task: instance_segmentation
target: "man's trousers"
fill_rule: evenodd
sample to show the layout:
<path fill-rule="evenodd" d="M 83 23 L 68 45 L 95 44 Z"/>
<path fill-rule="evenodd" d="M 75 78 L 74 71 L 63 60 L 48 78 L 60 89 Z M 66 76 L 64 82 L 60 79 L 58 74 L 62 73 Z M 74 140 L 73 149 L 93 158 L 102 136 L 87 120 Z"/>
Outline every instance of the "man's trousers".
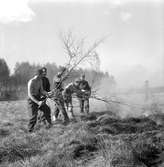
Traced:
<path fill-rule="evenodd" d="M 40 107 L 34 102 L 30 99 L 28 99 L 28 109 L 30 118 L 28 126 L 29 131 L 33 131 L 34 127 L 37 122 L 38 113 L 39 109 L 42 113 L 43 111 L 43 116 L 50 126 L 51 124 L 51 116 L 50 109 L 46 103 L 45 103 Z"/>
<path fill-rule="evenodd" d="M 87 114 L 89 113 L 89 99 L 88 98 L 82 99 L 84 98 L 78 98 L 80 107 L 80 112 L 83 113 L 84 113 L 84 109 Z"/>
<path fill-rule="evenodd" d="M 64 100 L 62 99 L 54 99 L 56 106 L 54 113 L 56 119 L 57 119 L 60 111 L 61 111 L 64 117 L 64 121 L 69 121 L 69 118 L 64 105 Z"/>

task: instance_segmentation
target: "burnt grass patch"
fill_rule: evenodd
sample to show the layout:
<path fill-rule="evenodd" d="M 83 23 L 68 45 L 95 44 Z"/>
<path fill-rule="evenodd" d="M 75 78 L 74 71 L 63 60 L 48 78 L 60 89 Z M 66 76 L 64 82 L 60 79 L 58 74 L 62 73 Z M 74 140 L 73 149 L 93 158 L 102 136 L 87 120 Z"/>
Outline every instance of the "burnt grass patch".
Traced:
<path fill-rule="evenodd" d="M 136 167 L 159 167 L 164 161 L 162 157 L 164 153 L 164 126 L 158 125 L 153 116 L 149 117 L 131 118 L 121 119 L 107 112 L 95 112 L 85 116 L 78 116 L 79 121 L 71 123 L 66 126 L 55 126 L 48 130 L 39 129 L 33 134 L 27 134 L 23 131 L 18 131 L 16 135 L 12 136 L 14 133 L 8 136 L 2 138 L 0 145 L 0 163 L 9 162 L 10 164 L 21 161 L 30 163 L 30 167 L 36 166 L 43 167 L 77 167 L 93 167 L 89 165 L 101 156 L 102 160 L 102 165 L 96 165 L 100 167 L 106 166 L 115 167 L 125 166 Z M 18 124 L 17 130 L 21 129 L 22 124 Z M 63 133 L 56 133 L 61 131 Z"/>
<path fill-rule="evenodd" d="M 161 165 L 159 164 L 162 164 L 164 160 L 163 158 L 164 150 L 164 131 L 158 130 L 153 130 L 155 131 L 151 131 L 138 134 L 128 135 L 123 137 L 126 142 L 130 143 L 135 153 L 135 155 L 139 161 L 144 163 L 147 167 L 157 167 Z"/>
<path fill-rule="evenodd" d="M 87 122 L 88 128 L 93 129 L 99 133 L 106 133 L 114 135 L 123 134 L 141 133 L 147 131 L 157 130 L 163 128 L 160 124 L 160 127 L 154 120 L 147 118 L 143 117 L 139 118 L 134 118 L 120 119 L 112 117 L 106 114 L 97 118 L 96 120 L 88 122 L 88 124 Z"/>
<path fill-rule="evenodd" d="M 84 140 L 82 144 L 78 144 L 75 148 L 73 152 L 73 158 L 76 159 L 83 157 L 83 158 L 86 157 L 86 158 L 90 157 L 95 154 L 95 151 L 96 153 L 99 149 L 98 145 L 99 143 L 98 139 L 95 137 L 88 137 L 90 138 L 86 138 L 85 141 Z"/>
<path fill-rule="evenodd" d="M 81 145 L 77 145 L 74 150 L 72 154 L 73 158 L 75 159 L 79 159 L 91 157 L 93 154 L 94 156 L 94 153 L 98 151 L 98 149 L 95 145 L 87 144 L 86 145 L 82 144 Z"/>
<path fill-rule="evenodd" d="M 164 162 L 164 158 L 162 158 L 164 154 L 164 123 L 163 125 L 159 125 L 155 118 L 160 116 L 154 116 L 135 118 L 119 119 L 111 116 L 107 114 L 102 115 L 98 116 L 96 120 L 88 122 L 87 125 L 89 129 L 95 132 L 95 134 L 106 134 L 114 136 L 118 138 L 120 138 L 130 145 L 132 149 L 136 160 L 143 163 L 145 166 L 150 167 L 157 167 Z M 162 115 L 160 120 L 161 122 L 164 121 L 164 115 Z M 127 140 L 124 140 L 124 136 L 128 135 Z"/>
<path fill-rule="evenodd" d="M 0 138 L 5 137 L 9 135 L 11 134 L 9 133 L 11 133 L 9 129 L 5 128 L 0 128 Z"/>
<path fill-rule="evenodd" d="M 88 128 L 88 133 L 94 133 L 89 137 L 75 139 L 71 141 L 66 149 L 69 153 L 73 159 L 77 161 L 82 160 L 89 163 L 91 159 L 94 159 L 97 154 L 101 152 L 103 156 L 105 161 L 109 161 L 109 157 L 111 158 L 110 163 L 111 167 L 120 166 L 124 163 L 124 166 L 137 166 L 138 163 L 143 167 L 159 167 L 164 161 L 162 157 L 164 153 L 164 129 L 160 126 L 157 125 L 155 121 L 154 121 L 149 118 L 134 118 L 122 119 L 114 118 L 108 115 L 100 115 L 94 120 L 88 121 L 88 119 L 83 119 L 84 123 L 88 122 L 86 125 Z"/>

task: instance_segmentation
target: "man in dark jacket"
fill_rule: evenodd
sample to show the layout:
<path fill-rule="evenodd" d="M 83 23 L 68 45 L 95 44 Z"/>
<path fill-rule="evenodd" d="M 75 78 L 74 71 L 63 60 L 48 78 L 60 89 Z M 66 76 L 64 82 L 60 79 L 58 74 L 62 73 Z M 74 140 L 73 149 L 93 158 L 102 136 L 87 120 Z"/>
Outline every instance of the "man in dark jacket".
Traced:
<path fill-rule="evenodd" d="M 43 90 L 47 92 L 50 92 L 50 83 L 48 78 L 47 77 L 47 68 L 45 67 L 43 67 L 41 68 L 42 72 L 42 80 Z M 45 118 L 43 113 L 41 111 L 40 114 L 38 116 L 38 121 L 40 122 L 44 122 L 42 123 L 46 124 L 46 118 Z M 41 98 L 42 100 L 46 100 L 46 96 L 42 96 Z"/>
<path fill-rule="evenodd" d="M 88 82 L 88 81 L 85 80 L 85 75 L 83 74 L 80 79 L 79 82 L 79 88 L 81 91 L 81 93 L 77 95 L 78 99 L 79 99 L 80 107 L 80 112 L 83 113 L 84 113 L 84 108 L 85 110 L 85 111 L 88 115 L 89 111 L 89 98 L 91 94 L 91 88 Z"/>
<path fill-rule="evenodd" d="M 44 67 L 42 69 L 42 77 L 43 89 L 48 92 L 50 92 L 50 83 L 48 78 L 47 77 L 47 69 L 48 68 Z"/>

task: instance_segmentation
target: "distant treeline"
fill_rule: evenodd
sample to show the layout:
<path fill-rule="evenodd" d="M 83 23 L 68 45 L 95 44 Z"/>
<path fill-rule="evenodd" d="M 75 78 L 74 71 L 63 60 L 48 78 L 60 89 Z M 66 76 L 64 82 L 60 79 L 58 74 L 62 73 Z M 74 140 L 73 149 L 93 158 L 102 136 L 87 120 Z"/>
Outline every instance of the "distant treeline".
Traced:
<path fill-rule="evenodd" d="M 31 64 L 27 62 L 16 63 L 13 74 L 10 74 L 10 71 L 8 66 L 5 60 L 4 59 L 0 59 L 0 100 L 22 99 L 27 97 L 27 84 L 28 80 L 36 74 L 37 69 L 41 68 L 43 66 L 47 68 L 47 76 L 49 79 L 52 86 L 53 79 L 54 77 L 62 67 L 63 66 L 58 66 L 54 63 L 47 63 L 43 65 L 37 64 Z M 109 83 L 109 86 L 115 84 L 115 80 L 113 76 L 109 75 L 109 73 L 105 72 L 99 72 L 92 70 L 79 68 L 79 69 L 72 71 L 68 78 L 65 82 L 65 84 L 67 84 L 72 81 L 76 78 L 79 78 L 81 74 L 85 73 L 87 79 L 92 87 L 96 87 L 100 84 L 102 79 L 107 78 Z"/>

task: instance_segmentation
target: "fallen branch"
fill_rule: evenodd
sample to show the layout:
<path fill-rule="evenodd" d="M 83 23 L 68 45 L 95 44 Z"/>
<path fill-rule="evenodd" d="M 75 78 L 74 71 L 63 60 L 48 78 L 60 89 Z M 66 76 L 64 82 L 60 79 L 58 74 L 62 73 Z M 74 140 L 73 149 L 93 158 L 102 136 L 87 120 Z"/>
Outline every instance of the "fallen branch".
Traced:
<path fill-rule="evenodd" d="M 97 95 L 91 95 L 91 97 L 89 98 L 95 99 L 99 101 L 105 102 L 106 103 L 110 105 L 112 103 L 116 103 L 120 105 L 125 105 L 131 107 L 138 108 L 142 110 L 144 109 L 142 106 L 138 105 L 130 104 L 123 102 L 122 102 L 115 100 L 105 98 L 96 96 Z"/>

